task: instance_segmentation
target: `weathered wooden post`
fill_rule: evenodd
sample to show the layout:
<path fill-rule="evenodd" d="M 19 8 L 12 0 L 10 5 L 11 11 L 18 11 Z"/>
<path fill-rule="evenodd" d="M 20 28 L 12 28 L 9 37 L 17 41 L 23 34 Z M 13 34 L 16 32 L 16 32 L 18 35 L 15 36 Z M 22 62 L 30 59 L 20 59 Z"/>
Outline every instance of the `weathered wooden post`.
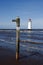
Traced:
<path fill-rule="evenodd" d="M 16 22 L 16 60 L 20 59 L 19 58 L 19 50 L 20 38 L 20 18 L 18 17 L 17 16 L 16 20 L 12 20 L 12 22 Z"/>

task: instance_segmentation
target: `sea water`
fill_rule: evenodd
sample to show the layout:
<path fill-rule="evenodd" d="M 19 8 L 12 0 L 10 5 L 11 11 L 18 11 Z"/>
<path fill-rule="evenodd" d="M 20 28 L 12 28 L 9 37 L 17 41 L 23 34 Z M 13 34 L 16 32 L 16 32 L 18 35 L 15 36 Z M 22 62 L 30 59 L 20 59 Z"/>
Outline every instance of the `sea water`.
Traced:
<path fill-rule="evenodd" d="M 18 43 L 20 44 L 20 53 L 23 54 L 27 54 L 28 55 L 30 53 L 36 52 L 35 53 L 37 52 L 41 54 L 43 54 L 43 31 L 20 31 L 20 40 L 25 40 L 35 42 L 37 42 L 33 44 L 34 43 L 28 43 L 30 42 L 26 43 L 22 42 Z M 16 30 L 5 30 L 3 31 L 4 30 L 0 31 L 0 46 L 7 48 L 9 48 L 13 50 L 16 50 Z M 36 43 L 38 42 L 38 44 Z"/>

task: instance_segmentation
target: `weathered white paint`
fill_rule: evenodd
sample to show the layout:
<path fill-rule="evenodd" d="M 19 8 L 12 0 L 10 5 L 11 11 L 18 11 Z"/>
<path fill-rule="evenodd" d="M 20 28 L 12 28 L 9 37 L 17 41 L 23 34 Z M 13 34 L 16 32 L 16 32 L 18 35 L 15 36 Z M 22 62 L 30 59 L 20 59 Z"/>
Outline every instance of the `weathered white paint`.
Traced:
<path fill-rule="evenodd" d="M 16 27 L 16 30 L 20 30 L 20 27 Z"/>

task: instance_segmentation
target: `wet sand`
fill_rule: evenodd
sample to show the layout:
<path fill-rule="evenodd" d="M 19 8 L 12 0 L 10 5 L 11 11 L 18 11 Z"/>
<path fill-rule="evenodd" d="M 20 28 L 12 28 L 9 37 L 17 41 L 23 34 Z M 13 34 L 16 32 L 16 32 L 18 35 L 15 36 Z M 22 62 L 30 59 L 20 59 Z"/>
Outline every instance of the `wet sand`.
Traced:
<path fill-rule="evenodd" d="M 0 48 L 0 65 L 43 65 L 43 55 L 37 53 L 33 53 L 28 56 L 25 56 L 24 54 L 24 56 L 21 54 L 20 53 L 20 57 L 18 61 L 17 61 L 15 56 L 16 52 L 11 50 L 12 49 L 1 47 Z"/>

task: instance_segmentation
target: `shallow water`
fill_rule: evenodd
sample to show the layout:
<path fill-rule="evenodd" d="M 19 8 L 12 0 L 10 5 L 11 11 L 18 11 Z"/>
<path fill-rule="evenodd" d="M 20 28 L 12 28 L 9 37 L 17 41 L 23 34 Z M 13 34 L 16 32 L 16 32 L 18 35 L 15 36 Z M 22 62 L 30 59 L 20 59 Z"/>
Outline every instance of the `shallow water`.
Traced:
<path fill-rule="evenodd" d="M 30 41 L 42 43 L 42 44 L 36 44 L 28 43 L 24 43 L 20 42 L 20 53 L 25 54 L 29 55 L 27 54 L 34 52 L 36 53 L 37 52 L 41 54 L 43 54 L 43 35 L 43 31 L 33 31 L 29 32 L 31 31 L 25 31 L 27 32 L 22 31 L 21 33 L 20 31 L 20 40 L 30 40 Z M 1 32 L 0 30 L 0 46 L 4 46 L 5 47 L 13 49 L 11 50 L 16 50 L 16 31 L 14 30 L 6 31 L 5 29 L 3 33 L 3 31 Z"/>

